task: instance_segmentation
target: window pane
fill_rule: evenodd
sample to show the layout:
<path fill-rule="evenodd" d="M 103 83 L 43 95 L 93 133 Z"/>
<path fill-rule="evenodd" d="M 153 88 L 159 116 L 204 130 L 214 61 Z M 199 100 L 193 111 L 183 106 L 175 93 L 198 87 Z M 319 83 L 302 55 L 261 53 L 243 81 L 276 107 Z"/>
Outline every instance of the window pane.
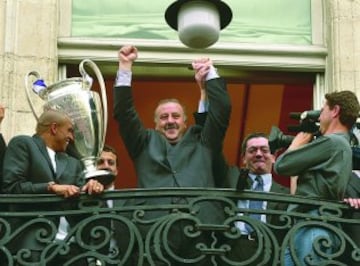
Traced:
<path fill-rule="evenodd" d="M 177 32 L 170 28 L 165 21 L 164 16 L 166 8 L 176 0 L 158 0 L 154 1 L 144 0 L 73 0 L 72 19 L 72 36 L 77 37 L 91 37 L 130 38 L 172 40 L 178 39 Z M 220 42 L 276 43 L 279 44 L 311 44 L 311 0 L 303 0 L 299 1 L 289 0 L 227 0 L 226 2 L 231 8 L 233 12 L 233 19 L 227 28 L 222 31 L 220 35 Z"/>

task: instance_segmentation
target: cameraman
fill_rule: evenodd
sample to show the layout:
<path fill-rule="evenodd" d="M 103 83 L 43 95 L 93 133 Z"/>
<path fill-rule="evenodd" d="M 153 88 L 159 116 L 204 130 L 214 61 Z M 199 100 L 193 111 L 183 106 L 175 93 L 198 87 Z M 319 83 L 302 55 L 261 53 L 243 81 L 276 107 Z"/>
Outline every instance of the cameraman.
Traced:
<path fill-rule="evenodd" d="M 329 200 L 343 200 L 347 184 L 351 175 L 352 165 L 352 153 L 349 141 L 349 131 L 353 126 L 358 116 L 360 109 L 359 103 L 355 94 L 349 91 L 343 91 L 325 94 L 326 99 L 319 118 L 320 124 L 320 131 L 323 135 L 313 140 L 313 134 L 302 132 L 298 133 L 285 153 L 280 156 L 275 163 L 274 169 L 279 175 L 294 176 L 298 176 L 298 182 L 296 191 L 296 195 Z M 307 227 L 301 229 L 296 233 L 294 243 L 296 255 L 303 263 L 306 256 L 311 255 L 315 262 L 321 263 L 321 259 L 315 252 L 312 245 L 316 238 L 321 237 L 331 240 L 332 246 L 327 248 L 323 247 L 325 252 L 331 253 L 336 246 L 337 240 L 333 234 L 324 228 L 316 227 Z M 295 265 L 288 247 L 285 253 L 285 265 Z M 318 210 L 314 209 L 300 210 L 295 206 L 290 206 L 289 209 L 297 209 L 297 211 L 318 215 Z"/>

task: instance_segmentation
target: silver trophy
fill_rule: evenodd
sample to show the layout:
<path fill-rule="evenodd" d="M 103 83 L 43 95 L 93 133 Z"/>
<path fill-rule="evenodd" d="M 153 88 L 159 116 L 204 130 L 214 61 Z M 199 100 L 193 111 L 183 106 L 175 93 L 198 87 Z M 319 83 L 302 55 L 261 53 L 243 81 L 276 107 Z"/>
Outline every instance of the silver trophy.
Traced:
<path fill-rule="evenodd" d="M 74 143 L 69 144 L 68 153 L 76 157 L 82 161 L 85 167 L 84 174 L 86 179 L 96 179 L 105 185 L 113 181 L 115 176 L 111 171 L 105 170 L 97 170 L 96 166 L 99 155 L 103 148 L 105 140 L 108 119 L 107 106 L 107 100 L 105 84 L 101 72 L 95 63 L 88 59 L 84 59 L 79 66 L 79 70 L 82 77 L 76 77 L 62 80 L 47 87 L 37 71 L 30 71 L 25 78 L 25 87 L 28 102 L 35 117 L 38 121 L 38 116 L 35 111 L 33 103 L 30 96 L 30 90 L 29 86 L 31 77 L 35 77 L 36 81 L 32 83 L 32 91 L 36 93 L 41 99 L 45 101 L 44 110 L 51 109 L 59 110 L 67 114 L 72 120 L 74 124 Z M 93 80 L 87 73 L 84 68 L 86 64 L 93 70 L 100 85 L 101 95 L 101 100 L 98 93 L 91 90 Z"/>

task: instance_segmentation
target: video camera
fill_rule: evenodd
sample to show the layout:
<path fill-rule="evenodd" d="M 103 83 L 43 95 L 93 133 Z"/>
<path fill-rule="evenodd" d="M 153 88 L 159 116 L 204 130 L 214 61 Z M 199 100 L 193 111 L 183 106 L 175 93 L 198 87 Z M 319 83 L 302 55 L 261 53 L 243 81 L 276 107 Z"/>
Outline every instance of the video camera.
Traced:
<path fill-rule="evenodd" d="M 308 111 L 305 111 L 301 113 L 292 112 L 289 116 L 293 119 L 299 120 L 299 125 L 289 125 L 287 129 L 291 132 L 306 132 L 314 134 L 318 134 L 319 127 L 318 122 L 319 117 L 321 112 L 320 110 L 312 110 Z"/>
<path fill-rule="evenodd" d="M 320 115 L 320 110 L 312 110 L 310 111 L 305 111 L 301 113 L 290 113 L 290 117 L 294 119 L 300 120 L 299 125 L 294 126 L 292 125 L 288 126 L 288 130 L 292 132 L 306 132 L 314 134 L 316 137 L 320 135 L 318 123 L 318 119 Z M 268 138 L 271 154 L 282 148 L 287 148 L 291 143 L 295 136 L 290 135 L 286 135 L 277 127 L 273 126 L 269 135 L 269 140 Z M 352 149 L 352 153 L 353 169 L 360 170 L 360 124 L 358 121 L 351 130 L 350 133 L 350 145 Z"/>
<path fill-rule="evenodd" d="M 289 114 L 290 118 L 299 120 L 299 125 L 289 125 L 287 129 L 291 132 L 306 132 L 311 133 L 318 137 L 319 133 L 319 128 L 318 121 L 320 114 L 321 110 L 312 110 L 308 111 L 300 112 L 293 112 Z M 287 148 L 291 143 L 295 136 L 289 135 L 285 135 L 281 132 L 279 128 L 273 126 L 269 135 L 269 144 L 271 152 L 272 153 L 281 148 Z"/>

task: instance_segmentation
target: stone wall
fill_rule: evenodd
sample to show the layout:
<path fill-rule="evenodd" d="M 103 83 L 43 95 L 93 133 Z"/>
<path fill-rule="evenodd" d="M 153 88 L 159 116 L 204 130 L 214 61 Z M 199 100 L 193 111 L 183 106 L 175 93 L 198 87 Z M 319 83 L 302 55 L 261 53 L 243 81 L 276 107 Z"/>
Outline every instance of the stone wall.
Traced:
<path fill-rule="evenodd" d="M 328 87 L 328 91 L 341 90 L 350 90 L 356 92 L 358 97 L 360 97 L 360 0 L 324 0 L 325 5 L 326 25 L 326 42 L 328 49 L 328 56 L 326 68 L 326 78 Z"/>
<path fill-rule="evenodd" d="M 36 122 L 26 98 L 24 80 L 26 73 L 35 70 L 39 72 L 47 84 L 51 84 L 57 80 L 57 70 L 58 66 L 57 55 L 57 38 L 64 30 L 59 23 L 60 7 L 63 0 L 1 0 L 0 5 L 0 19 L 2 27 L 0 27 L 0 103 L 6 106 L 6 116 L 1 126 L 1 131 L 7 141 L 14 135 L 23 134 L 33 134 Z M 324 24 L 326 45 L 328 49 L 328 56 L 326 64 L 325 90 L 316 92 L 315 100 L 318 104 L 324 92 L 336 90 L 353 90 L 360 98 L 360 0 L 323 0 L 326 25 Z M 42 102 L 35 94 L 31 95 L 39 114 L 41 111 Z M 65 2 L 72 4 L 69 0 Z"/>
<path fill-rule="evenodd" d="M 2 27 L 0 29 L 0 103 L 6 107 L 6 111 L 5 118 L 1 126 L 1 130 L 7 141 L 13 136 L 20 134 L 33 134 L 35 130 L 36 119 L 34 117 L 26 98 L 24 80 L 26 73 L 33 70 L 37 70 L 45 80 L 55 80 L 57 73 L 57 43 L 58 21 L 58 0 L 4 0 L 0 2 L 0 18 Z M 41 102 L 36 95 L 33 95 L 36 108 L 41 111 Z"/>

